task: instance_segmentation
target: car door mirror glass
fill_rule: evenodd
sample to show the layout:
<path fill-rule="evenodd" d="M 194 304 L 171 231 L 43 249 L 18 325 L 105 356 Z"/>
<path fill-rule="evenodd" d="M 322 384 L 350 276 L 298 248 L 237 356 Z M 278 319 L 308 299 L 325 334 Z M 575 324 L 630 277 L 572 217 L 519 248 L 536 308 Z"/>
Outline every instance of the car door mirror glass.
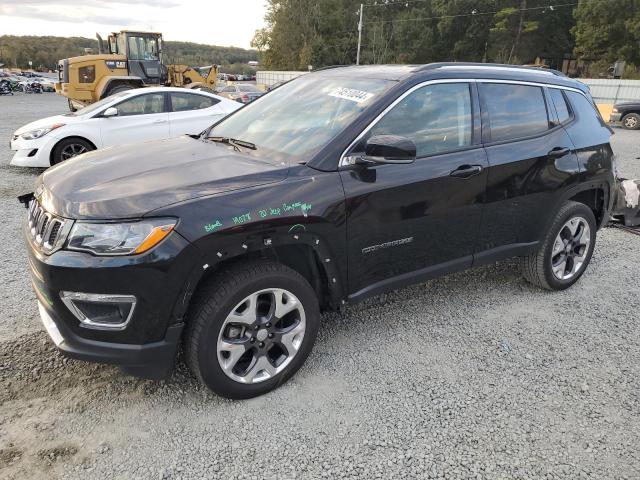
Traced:
<path fill-rule="evenodd" d="M 365 153 L 361 158 L 363 163 L 398 164 L 411 163 L 415 161 L 416 157 L 416 145 L 411 139 L 397 135 L 374 135 L 368 139 L 365 145 Z"/>
<path fill-rule="evenodd" d="M 102 116 L 105 117 L 113 117 L 118 116 L 118 109 L 114 107 L 109 107 L 103 112 Z"/>

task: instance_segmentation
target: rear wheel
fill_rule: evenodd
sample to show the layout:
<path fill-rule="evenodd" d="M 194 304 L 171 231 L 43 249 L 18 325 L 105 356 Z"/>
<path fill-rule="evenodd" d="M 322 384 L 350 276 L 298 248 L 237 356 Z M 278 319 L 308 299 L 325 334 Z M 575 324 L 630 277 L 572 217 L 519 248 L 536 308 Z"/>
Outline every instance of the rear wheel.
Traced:
<path fill-rule="evenodd" d="M 582 276 L 590 261 L 595 244 L 597 226 L 594 214 L 590 208 L 581 203 L 570 201 L 563 205 L 538 250 L 521 259 L 522 270 L 525 278 L 533 284 L 549 290 L 562 290 L 571 286 Z"/>
<path fill-rule="evenodd" d="M 190 369 L 208 387 L 216 393 L 227 398 L 242 399 L 258 396 L 276 388 L 292 376 L 302 365 L 310 353 L 316 338 L 320 315 L 316 294 L 304 277 L 284 265 L 268 261 L 257 261 L 234 266 L 216 276 L 214 280 L 200 290 L 187 318 L 187 332 L 185 336 L 185 356 Z"/>
<path fill-rule="evenodd" d="M 90 143 L 82 138 L 72 137 L 73 138 L 68 138 L 61 141 L 56 145 L 52 153 L 51 163 L 54 165 L 84 153 L 95 150 L 95 147 Z"/>
<path fill-rule="evenodd" d="M 114 94 L 129 90 L 135 88 L 133 85 L 129 84 L 117 84 L 109 89 L 106 95 L 102 98 L 105 98 Z"/>
<path fill-rule="evenodd" d="M 623 117 L 621 121 L 622 125 L 625 129 L 635 130 L 640 129 L 640 115 L 636 113 L 629 113 Z"/>

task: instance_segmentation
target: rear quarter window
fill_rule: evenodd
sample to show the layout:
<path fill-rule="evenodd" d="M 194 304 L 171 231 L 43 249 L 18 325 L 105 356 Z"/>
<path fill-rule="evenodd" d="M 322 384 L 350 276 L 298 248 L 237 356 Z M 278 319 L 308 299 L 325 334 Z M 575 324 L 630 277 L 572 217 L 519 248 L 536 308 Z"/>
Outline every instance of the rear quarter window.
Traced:
<path fill-rule="evenodd" d="M 576 147 L 581 148 L 608 143 L 611 135 L 611 132 L 596 109 L 595 105 L 582 94 L 572 91 L 566 91 L 566 96 L 574 113 L 577 118 L 577 122 L 572 123 L 567 130 Z"/>
<path fill-rule="evenodd" d="M 564 96 L 562 90 L 554 88 L 549 88 L 549 92 L 550 96 L 555 108 L 558 115 L 558 119 L 560 123 L 564 123 L 568 121 L 571 117 L 571 113 L 567 104 Z"/>
<path fill-rule="evenodd" d="M 487 113 L 489 124 L 491 142 L 511 140 L 538 134 L 549 129 L 549 121 L 542 87 L 524 85 L 491 83 L 486 83 L 481 85 L 484 107 Z"/>

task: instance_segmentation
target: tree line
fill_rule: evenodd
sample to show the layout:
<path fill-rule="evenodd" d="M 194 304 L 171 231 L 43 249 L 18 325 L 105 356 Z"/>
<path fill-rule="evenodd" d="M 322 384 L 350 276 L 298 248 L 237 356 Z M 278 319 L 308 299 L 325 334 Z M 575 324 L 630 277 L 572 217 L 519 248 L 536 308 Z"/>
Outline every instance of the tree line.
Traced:
<path fill-rule="evenodd" d="M 596 69 L 604 69 L 616 60 L 625 60 L 631 69 L 640 63 L 640 0 L 322 0 L 267 0 L 266 27 L 256 32 L 251 45 L 260 51 L 265 67 L 272 69 L 295 70 L 331 65 L 356 63 L 360 3 L 364 3 L 360 59 L 363 64 L 386 63 L 425 63 L 437 61 L 465 61 L 528 64 L 542 58 L 550 67 L 561 68 L 563 59 L 573 58 L 583 60 Z"/>
<path fill-rule="evenodd" d="M 97 40 L 83 37 L 27 36 L 11 36 L 5 35 L 0 37 L 0 63 L 4 63 L 6 67 L 28 68 L 31 60 L 33 68 L 54 70 L 60 59 L 83 55 L 86 48 L 91 48 L 97 54 Z M 206 45 L 188 42 L 163 41 L 163 52 L 168 62 L 182 63 L 193 66 L 203 66 L 213 64 L 225 65 L 234 64 L 244 64 L 257 58 L 258 51 L 232 47 L 226 47 Z"/>

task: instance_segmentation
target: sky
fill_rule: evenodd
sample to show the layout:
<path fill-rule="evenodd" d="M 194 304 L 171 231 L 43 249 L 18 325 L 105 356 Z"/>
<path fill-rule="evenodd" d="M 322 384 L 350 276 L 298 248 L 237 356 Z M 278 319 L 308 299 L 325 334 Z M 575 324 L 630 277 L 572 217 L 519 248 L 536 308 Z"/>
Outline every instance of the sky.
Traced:
<path fill-rule="evenodd" d="M 108 33 L 125 29 L 156 31 L 162 32 L 166 41 L 189 41 L 203 44 L 249 48 L 255 30 L 264 26 L 264 17 L 266 10 L 265 0 L 141 0 L 135 1 L 115 0 L 0 0 L 0 35 L 49 35 L 70 37 L 75 36 L 94 38 L 97 31 L 104 39 Z"/>

